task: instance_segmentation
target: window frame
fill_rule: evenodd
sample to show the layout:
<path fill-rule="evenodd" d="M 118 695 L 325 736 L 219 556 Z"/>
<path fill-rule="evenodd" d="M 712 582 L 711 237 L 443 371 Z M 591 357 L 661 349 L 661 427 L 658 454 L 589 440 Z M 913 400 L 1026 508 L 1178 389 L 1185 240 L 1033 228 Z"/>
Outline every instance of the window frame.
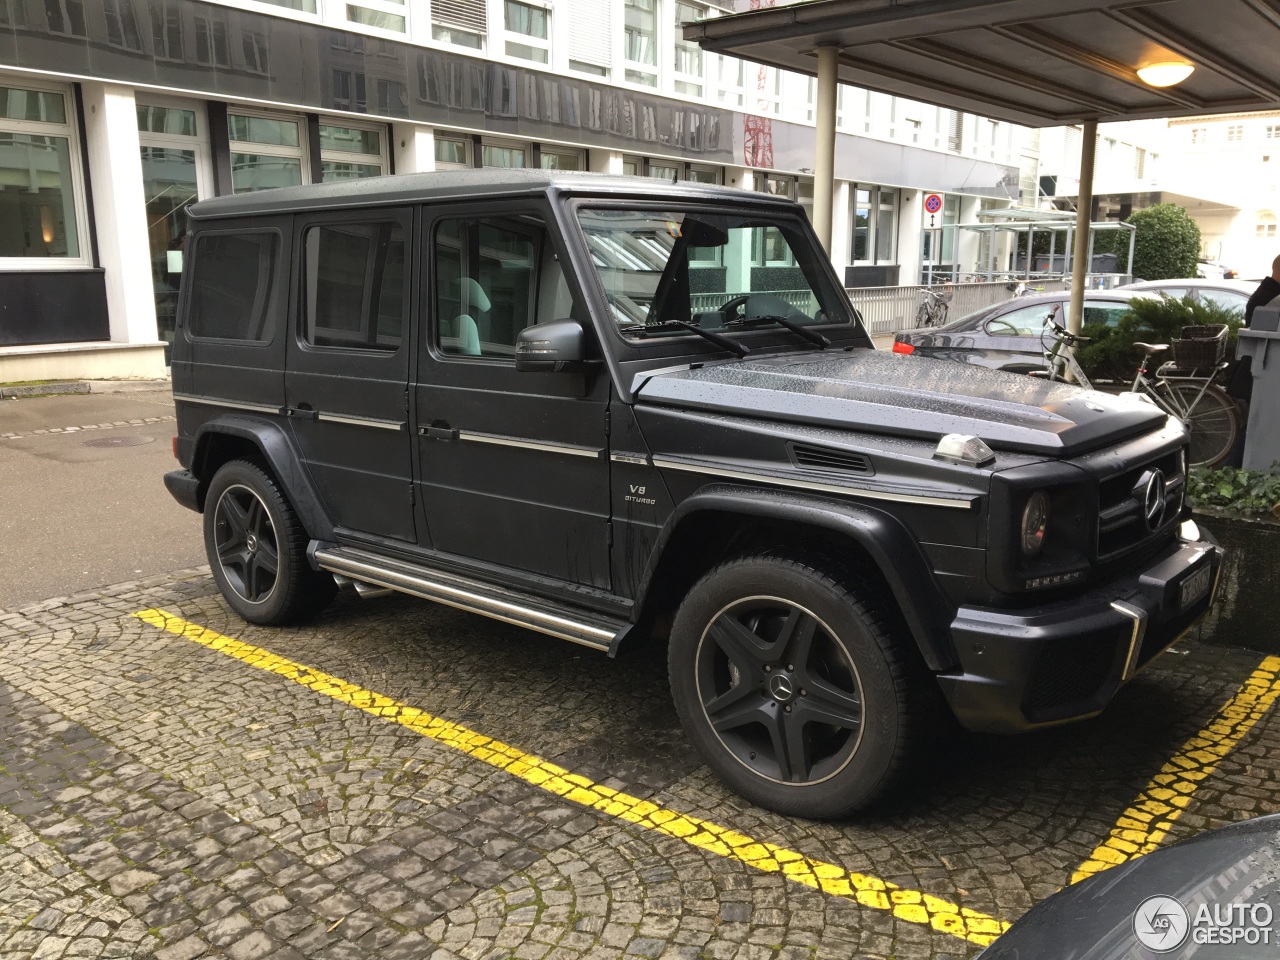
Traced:
<path fill-rule="evenodd" d="M 18 89 L 57 93 L 63 97 L 65 123 L 38 121 L 0 119 L 0 132 L 65 138 L 68 142 L 69 173 L 79 250 L 78 256 L 20 257 L 0 257 L 0 270 L 30 272 L 91 268 L 95 266 L 95 238 L 90 231 L 86 187 L 86 174 L 82 165 L 83 154 L 76 100 L 71 86 L 48 82 L 34 77 L 0 74 L 0 84 Z"/>
<path fill-rule="evenodd" d="M 387 124 L 357 121 L 351 121 L 344 117 L 329 117 L 321 116 L 319 120 L 319 126 L 340 127 L 375 133 L 379 136 L 379 154 L 359 153 L 326 148 L 321 143 L 320 152 L 320 162 L 322 171 L 325 161 L 375 166 L 379 168 L 379 175 L 388 175 L 390 171 L 389 162 L 389 148 L 390 130 Z M 322 182 L 338 182 L 336 181 L 324 181 L 322 173 Z"/>
<path fill-rule="evenodd" d="M 253 154 L 277 157 L 284 159 L 297 159 L 300 164 L 300 183 L 304 185 L 312 183 L 309 152 L 308 122 L 305 115 L 236 105 L 228 110 L 228 150 L 233 172 L 232 192 L 237 193 L 234 186 L 234 159 L 237 154 Z M 291 122 L 297 125 L 299 136 L 299 143 L 297 147 L 238 140 L 231 137 L 231 120 L 232 116 L 265 119 L 276 121 Z"/>
<path fill-rule="evenodd" d="M 498 52 L 505 60 L 521 64 L 532 64 L 549 69 L 555 66 L 553 41 L 557 24 L 552 5 L 538 0 L 502 0 L 500 5 L 501 15 L 502 47 Z M 507 12 L 508 3 L 543 11 L 547 24 L 545 38 L 512 30 L 507 24 Z M 508 52 L 508 45 L 513 42 L 545 51 L 546 56 L 545 60 L 520 56 Z"/>

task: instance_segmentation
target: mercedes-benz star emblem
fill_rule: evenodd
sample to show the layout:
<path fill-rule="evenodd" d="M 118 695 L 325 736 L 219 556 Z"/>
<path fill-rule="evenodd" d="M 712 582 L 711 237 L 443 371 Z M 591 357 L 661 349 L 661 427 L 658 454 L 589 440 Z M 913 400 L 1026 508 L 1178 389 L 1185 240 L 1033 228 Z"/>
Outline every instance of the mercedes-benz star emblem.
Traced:
<path fill-rule="evenodd" d="M 1166 490 L 1164 477 L 1162 472 L 1158 470 L 1152 470 L 1145 477 L 1145 488 L 1143 492 L 1143 505 L 1144 517 L 1149 530 L 1154 531 L 1160 527 L 1164 518 L 1166 506 Z"/>
<path fill-rule="evenodd" d="M 785 702 L 791 698 L 794 692 L 794 687 L 792 681 L 788 676 L 781 674 L 776 674 L 769 681 L 769 691 L 776 701 L 781 702 Z"/>

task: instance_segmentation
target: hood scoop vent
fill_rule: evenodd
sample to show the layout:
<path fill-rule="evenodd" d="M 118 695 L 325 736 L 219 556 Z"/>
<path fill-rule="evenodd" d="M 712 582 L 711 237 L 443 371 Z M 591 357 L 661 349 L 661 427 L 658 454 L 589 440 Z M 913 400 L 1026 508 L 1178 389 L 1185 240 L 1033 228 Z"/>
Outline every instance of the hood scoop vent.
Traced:
<path fill-rule="evenodd" d="M 850 473 L 866 476 L 873 475 L 874 471 L 868 458 L 860 454 L 805 444 L 790 444 L 790 451 L 796 464 L 801 467 L 825 472 Z"/>

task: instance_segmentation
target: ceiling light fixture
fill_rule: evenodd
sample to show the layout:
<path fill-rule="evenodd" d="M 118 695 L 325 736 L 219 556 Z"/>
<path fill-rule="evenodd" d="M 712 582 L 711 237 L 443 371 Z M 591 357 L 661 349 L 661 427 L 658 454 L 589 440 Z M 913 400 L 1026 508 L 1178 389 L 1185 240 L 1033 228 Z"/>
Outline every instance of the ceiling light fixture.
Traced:
<path fill-rule="evenodd" d="M 1173 86 L 1185 80 L 1193 73 L 1195 68 L 1192 64 L 1181 61 L 1172 61 L 1149 64 L 1137 70 L 1137 74 L 1142 81 L 1150 86 L 1159 88 Z"/>

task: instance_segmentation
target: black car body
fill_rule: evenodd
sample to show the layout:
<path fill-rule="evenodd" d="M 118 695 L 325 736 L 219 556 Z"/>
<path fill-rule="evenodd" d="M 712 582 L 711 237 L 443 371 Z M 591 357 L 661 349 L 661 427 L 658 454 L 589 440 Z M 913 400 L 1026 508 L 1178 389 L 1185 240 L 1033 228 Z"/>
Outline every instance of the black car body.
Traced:
<path fill-rule="evenodd" d="M 173 370 L 181 467 L 165 479 L 178 501 L 202 513 L 212 572 L 232 609 L 255 623 L 284 623 L 320 610 L 339 581 L 363 592 L 391 587 L 616 654 L 644 637 L 668 638 L 673 697 L 690 736 L 724 780 L 757 803 L 808 816 L 836 816 L 868 804 L 902 780 L 942 701 L 969 729 L 1012 732 L 1089 716 L 1206 612 L 1219 566 L 1219 550 L 1184 523 L 1186 432 L 1147 403 L 948 363 L 876 352 L 797 204 L 729 189 L 590 175 L 472 171 L 277 190 L 194 206 Z"/>
<path fill-rule="evenodd" d="M 1003 303 L 976 311 L 942 327 L 901 332 L 895 335 L 894 352 L 941 358 L 1018 373 L 1045 369 L 1044 354 L 1046 344 L 1052 347 L 1052 341 L 1043 337 L 1046 318 L 1053 314 L 1065 325 L 1070 291 L 1060 292 L 1015 298 Z M 1085 296 L 1083 324 L 1113 325 L 1127 312 L 1129 301 L 1136 296 L 1146 297 L 1155 295 L 1124 290 L 1089 291 Z"/>
<path fill-rule="evenodd" d="M 1023 960 L 1047 956 L 1060 960 L 1143 960 L 1152 956 L 1195 957 L 1201 960 L 1270 960 L 1280 954 L 1280 814 L 1228 825 L 1113 867 L 1078 882 L 1036 905 L 979 956 L 984 960 Z"/>

